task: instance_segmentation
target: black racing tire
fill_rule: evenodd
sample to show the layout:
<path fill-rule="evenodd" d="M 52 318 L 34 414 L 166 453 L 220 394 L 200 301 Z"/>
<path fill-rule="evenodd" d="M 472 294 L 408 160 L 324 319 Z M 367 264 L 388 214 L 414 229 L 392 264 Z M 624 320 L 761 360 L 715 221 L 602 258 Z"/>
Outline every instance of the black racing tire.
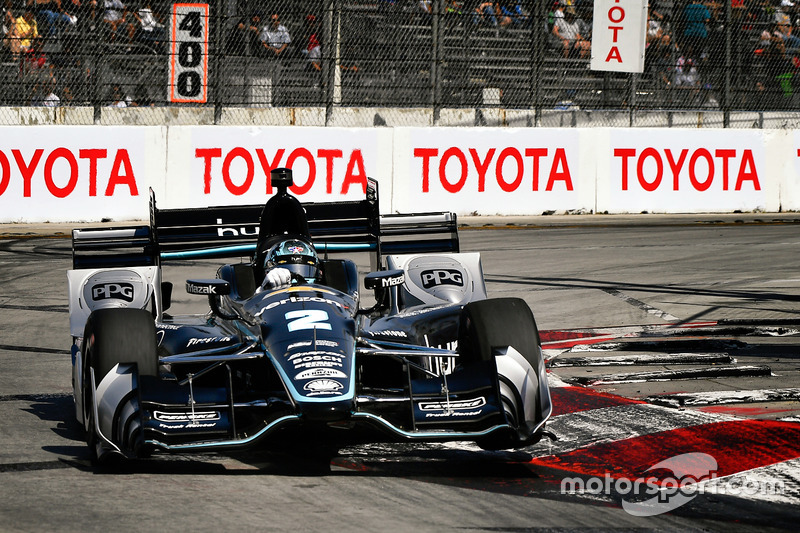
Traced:
<path fill-rule="evenodd" d="M 513 346 L 528 362 L 536 371 L 541 363 L 541 354 L 538 330 L 533 313 L 525 301 L 518 298 L 499 298 L 471 302 L 463 308 L 459 329 L 458 349 L 461 361 L 467 365 L 471 362 L 492 360 L 494 347 Z M 501 399 L 508 423 L 514 428 L 524 420 L 521 410 L 521 400 L 516 393 L 501 394 Z M 519 439 L 516 433 L 502 433 L 477 442 L 482 448 L 491 450 L 513 448 L 519 444 Z M 514 387 L 505 387 L 498 382 L 498 390 L 510 390 Z"/>
<path fill-rule="evenodd" d="M 525 301 L 519 298 L 498 298 L 471 302 L 464 307 L 461 317 L 458 344 L 460 355 L 465 362 L 476 361 L 486 361 L 491 359 L 493 347 L 512 345 L 536 369 L 540 363 L 541 355 L 539 348 L 540 344 L 538 330 L 533 313 Z"/>
<path fill-rule="evenodd" d="M 84 382 L 84 415 L 86 431 L 86 440 L 89 447 L 92 464 L 98 465 L 97 448 L 98 437 L 95 428 L 93 402 L 94 391 L 91 385 L 89 369 L 94 369 L 96 386 L 116 364 L 136 364 L 138 375 L 143 376 L 156 376 L 158 369 L 158 361 L 155 329 L 153 316 L 149 311 L 137 309 L 116 308 L 93 311 L 85 326 L 83 343 L 85 367 Z"/>
<path fill-rule="evenodd" d="M 95 310 L 87 321 L 84 334 L 88 354 L 87 361 L 95 370 L 95 377 L 99 381 L 118 363 L 136 363 L 139 376 L 157 376 L 158 363 L 155 326 L 152 314 L 146 310 L 122 308 Z"/>

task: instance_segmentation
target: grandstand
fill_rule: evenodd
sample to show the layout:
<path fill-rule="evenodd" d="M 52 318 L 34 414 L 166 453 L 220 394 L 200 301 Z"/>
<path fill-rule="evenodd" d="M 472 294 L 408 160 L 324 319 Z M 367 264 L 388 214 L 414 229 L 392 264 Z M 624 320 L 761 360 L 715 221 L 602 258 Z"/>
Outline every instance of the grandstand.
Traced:
<path fill-rule="evenodd" d="M 298 108 L 379 108 L 430 109 L 434 124 L 443 109 L 526 110 L 538 117 L 550 110 L 642 114 L 656 112 L 712 111 L 724 114 L 724 126 L 730 125 L 729 114 L 746 111 L 786 113 L 800 109 L 797 93 L 800 49 L 790 31 L 800 23 L 800 12 L 787 0 L 722 3 L 710 0 L 701 4 L 711 16 L 704 24 L 709 36 L 701 41 L 686 38 L 687 6 L 694 0 L 668 0 L 652 5 L 645 73 L 631 74 L 590 71 L 588 58 L 564 55 L 562 44 L 551 30 L 566 10 L 573 10 L 590 34 L 593 1 L 495 2 L 493 17 L 476 11 L 481 2 L 442 0 L 330 0 L 257 2 L 222 0 L 209 3 L 207 59 L 208 68 L 207 99 L 203 102 L 182 103 L 170 98 L 171 3 L 133 0 L 123 9 L 110 0 L 71 6 L 61 13 L 76 18 L 56 21 L 44 13 L 56 3 L 32 1 L 37 23 L 39 36 L 26 52 L 13 49 L 23 40 L 16 25 L 27 6 L 20 0 L 6 2 L 3 46 L 0 65 L 0 107 L 34 106 L 89 107 L 94 123 L 111 107 L 166 108 L 205 108 L 217 123 L 223 109 Z M 278 14 L 292 42 L 278 59 L 265 54 L 262 40 L 271 14 Z M 141 15 L 148 5 L 166 39 L 161 42 L 145 31 Z M 115 8 L 123 20 L 113 26 L 108 20 Z M 516 8 L 525 15 L 514 18 L 502 13 Z M 317 56 L 309 54 L 315 41 L 320 45 Z M 241 30 L 256 19 L 256 31 Z"/>

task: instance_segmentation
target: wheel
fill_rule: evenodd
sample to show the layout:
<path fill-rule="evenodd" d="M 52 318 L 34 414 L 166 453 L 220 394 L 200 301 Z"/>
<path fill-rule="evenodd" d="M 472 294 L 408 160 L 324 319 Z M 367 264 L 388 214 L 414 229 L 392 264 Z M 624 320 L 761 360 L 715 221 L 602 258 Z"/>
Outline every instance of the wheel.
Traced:
<path fill-rule="evenodd" d="M 538 375 L 538 369 L 543 365 L 538 330 L 533 314 L 525 301 L 518 298 L 500 298 L 471 302 L 465 306 L 461 316 L 459 331 L 458 347 L 460 358 L 465 364 L 478 361 L 489 361 L 494 357 L 493 349 L 497 347 L 512 347 L 521 354 L 533 370 L 534 375 Z M 504 376 L 498 374 L 498 390 L 507 421 L 511 427 L 519 429 L 526 421 L 525 402 L 516 386 Z M 478 444 L 486 449 L 501 449 L 515 447 L 521 443 L 518 431 L 482 440 Z M 535 403 L 538 414 L 539 404 L 537 399 Z"/>
<path fill-rule="evenodd" d="M 458 343 L 460 355 L 466 361 L 484 361 L 492 359 L 492 348 L 500 346 L 513 346 L 536 370 L 541 360 L 538 330 L 533 314 L 525 301 L 518 298 L 498 298 L 471 302 L 464 307 L 461 318 Z"/>
<path fill-rule="evenodd" d="M 138 376 L 156 376 L 158 368 L 155 327 L 152 315 L 146 310 L 120 308 L 95 310 L 87 321 L 84 332 L 84 415 L 87 443 L 90 449 L 93 464 L 102 458 L 103 444 L 96 433 L 94 417 L 95 391 L 91 384 L 90 368 L 94 370 L 96 386 L 118 364 L 135 364 Z"/>

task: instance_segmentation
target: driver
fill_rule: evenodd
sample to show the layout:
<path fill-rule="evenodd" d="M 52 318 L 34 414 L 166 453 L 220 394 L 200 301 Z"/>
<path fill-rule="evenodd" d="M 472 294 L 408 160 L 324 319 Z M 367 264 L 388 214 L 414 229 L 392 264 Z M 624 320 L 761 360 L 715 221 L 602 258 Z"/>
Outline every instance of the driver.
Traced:
<path fill-rule="evenodd" d="M 290 285 L 293 279 L 300 282 L 314 283 L 320 272 L 320 261 L 312 245 L 299 239 L 288 239 L 279 242 L 268 250 L 264 265 L 265 277 L 261 286 L 262 290 L 282 288 Z"/>

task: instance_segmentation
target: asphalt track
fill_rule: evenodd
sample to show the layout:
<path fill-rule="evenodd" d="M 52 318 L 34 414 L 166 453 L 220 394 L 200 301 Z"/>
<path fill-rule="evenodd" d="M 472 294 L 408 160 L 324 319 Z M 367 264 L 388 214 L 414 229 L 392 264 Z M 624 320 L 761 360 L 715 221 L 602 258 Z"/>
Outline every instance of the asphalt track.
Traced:
<path fill-rule="evenodd" d="M 490 296 L 522 296 L 535 312 L 549 364 L 555 411 L 548 428 L 556 438 L 519 451 L 484 452 L 465 442 L 442 445 L 377 445 L 346 448 L 326 467 L 299 457 L 266 453 L 157 457 L 112 471 L 93 468 L 72 411 L 65 270 L 70 267 L 70 248 L 64 227 L 0 226 L 0 420 L 0 531 L 287 531 L 453 531 L 680 530 L 747 531 L 796 530 L 800 512 L 800 330 L 799 215 L 758 215 L 663 217 L 539 217 L 528 219 L 472 219 L 462 233 L 462 250 L 481 252 Z M 215 263 L 178 264 L 166 271 L 179 288 L 186 276 L 214 274 Z M 176 305 L 194 311 L 203 303 L 190 295 L 176 294 Z M 674 491 L 673 482 L 691 477 L 702 483 Z M 658 490 L 648 493 L 633 483 L 650 478 Z"/>

